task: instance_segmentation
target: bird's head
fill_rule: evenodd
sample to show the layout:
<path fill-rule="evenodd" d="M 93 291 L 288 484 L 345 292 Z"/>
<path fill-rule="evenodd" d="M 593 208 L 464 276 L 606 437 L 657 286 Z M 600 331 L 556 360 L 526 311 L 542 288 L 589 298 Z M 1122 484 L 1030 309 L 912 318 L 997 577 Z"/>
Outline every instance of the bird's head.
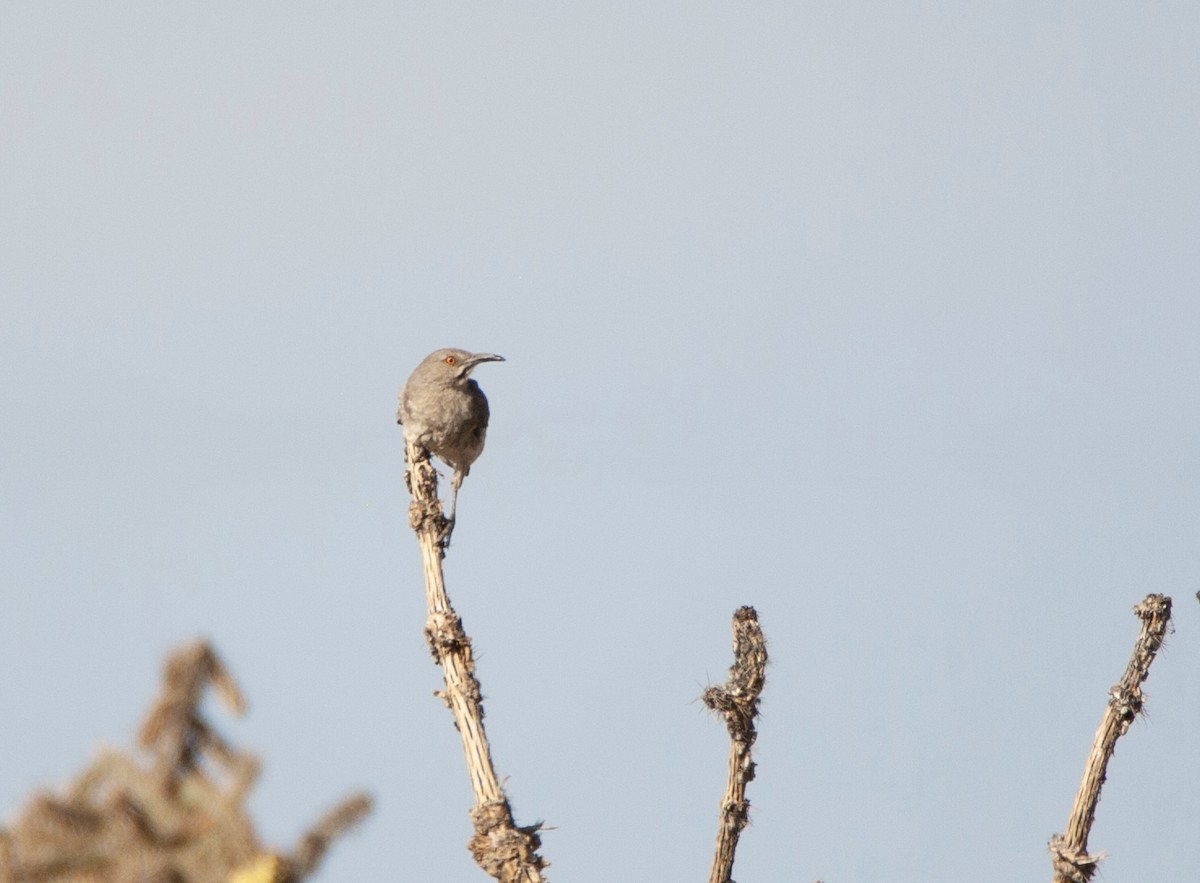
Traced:
<path fill-rule="evenodd" d="M 503 357 L 490 353 L 472 353 L 458 348 L 443 348 L 435 351 L 427 356 L 417 369 L 424 381 L 455 385 L 465 383 L 473 369 L 480 363 L 495 361 L 505 361 Z"/>

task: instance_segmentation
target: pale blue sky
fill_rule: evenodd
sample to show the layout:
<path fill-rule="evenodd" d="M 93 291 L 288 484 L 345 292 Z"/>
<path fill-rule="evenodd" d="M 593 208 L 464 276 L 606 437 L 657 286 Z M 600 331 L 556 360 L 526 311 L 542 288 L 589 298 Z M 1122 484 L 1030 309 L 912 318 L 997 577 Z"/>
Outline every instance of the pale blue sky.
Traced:
<path fill-rule="evenodd" d="M 737 880 L 847 883 L 1049 879 L 1045 841 L 1063 826 L 1101 708 L 1137 633 L 1130 607 L 1151 590 L 1175 596 L 1177 631 L 1148 681 L 1150 718 L 1133 726 L 1113 765 L 1091 845 L 1109 851 L 1105 880 L 1183 880 L 1193 876 L 1200 714 L 1200 457 L 1200 13 L 1194 4 L 586 4 L 4 3 L 0 13 L 0 521 L 1 814 L 12 815 L 33 787 L 65 782 L 101 743 L 129 744 L 171 645 L 209 635 L 251 699 L 247 720 L 215 722 L 267 762 L 252 806 L 265 839 L 286 846 L 330 803 L 354 787 L 373 791 L 378 812 L 332 853 L 320 880 L 484 880 L 465 850 L 471 797 L 457 742 L 423 638 L 421 567 L 407 521 L 394 393 L 420 358 L 440 345 L 499 352 L 509 360 L 477 372 L 494 409 L 488 448 L 464 486 L 447 584 L 476 646 L 494 752 L 522 823 L 545 818 L 553 881 L 705 879 L 725 772 L 727 736 L 694 699 L 729 666 L 729 617 L 739 604 L 756 605 L 773 654 Z"/>

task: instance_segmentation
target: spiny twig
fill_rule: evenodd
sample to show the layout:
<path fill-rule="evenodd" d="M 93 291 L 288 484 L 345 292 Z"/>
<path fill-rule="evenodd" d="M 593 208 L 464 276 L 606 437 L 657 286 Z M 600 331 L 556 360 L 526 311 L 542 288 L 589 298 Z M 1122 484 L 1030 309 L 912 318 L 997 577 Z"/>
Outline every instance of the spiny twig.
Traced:
<path fill-rule="evenodd" d="M 732 883 L 731 874 L 740 833 L 748 823 L 749 803 L 745 796 L 746 784 L 755 777 L 755 765 L 751 758 L 751 750 L 757 736 L 755 722 L 758 715 L 758 703 L 764 685 L 767 656 L 764 637 L 754 607 L 744 606 L 737 610 L 733 617 L 734 662 L 728 683 L 708 687 L 701 696 L 708 708 L 724 718 L 731 740 L 730 760 L 726 790 L 723 798 L 714 859 L 709 879 L 711 883 Z"/>
<path fill-rule="evenodd" d="M 428 450 L 405 442 L 409 467 L 406 478 L 413 500 L 410 506 L 410 524 L 416 533 L 423 560 L 428 618 L 424 633 L 431 652 L 443 671 L 445 688 L 437 694 L 450 709 L 463 744 L 465 758 L 476 802 L 471 812 L 475 833 L 468 846 L 480 868 L 501 883 L 542 883 L 546 861 L 539 854 L 541 824 L 516 826 L 510 805 L 494 769 L 483 721 L 484 716 L 480 686 L 475 674 L 471 642 L 446 592 L 441 562 L 444 555 L 445 520 L 437 493 L 437 478 Z"/>
<path fill-rule="evenodd" d="M 1170 624 L 1172 599 L 1160 594 L 1150 594 L 1133 611 L 1143 622 L 1127 667 L 1121 679 L 1109 692 L 1109 699 L 1087 760 L 1083 777 L 1070 815 L 1065 834 L 1055 834 L 1049 842 L 1055 883 L 1088 883 L 1104 855 L 1088 855 L 1087 843 L 1109 762 L 1114 752 L 1117 739 L 1124 735 L 1143 708 L 1144 698 L 1141 686 L 1148 676 L 1149 668 L 1164 640 Z"/>

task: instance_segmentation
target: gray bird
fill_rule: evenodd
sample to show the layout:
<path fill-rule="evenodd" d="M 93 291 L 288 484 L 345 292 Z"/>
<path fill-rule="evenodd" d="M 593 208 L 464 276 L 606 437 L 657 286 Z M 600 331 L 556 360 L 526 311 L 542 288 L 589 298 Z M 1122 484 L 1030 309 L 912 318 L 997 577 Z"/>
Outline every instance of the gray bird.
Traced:
<path fill-rule="evenodd" d="M 427 449 L 453 468 L 451 501 L 447 521 L 453 525 L 458 490 L 473 464 L 483 451 L 490 412 L 486 397 L 470 374 L 479 363 L 504 360 L 502 356 L 488 353 L 471 353 L 461 349 L 447 348 L 433 351 L 415 369 L 400 393 L 397 422 L 403 424 L 406 440 Z"/>

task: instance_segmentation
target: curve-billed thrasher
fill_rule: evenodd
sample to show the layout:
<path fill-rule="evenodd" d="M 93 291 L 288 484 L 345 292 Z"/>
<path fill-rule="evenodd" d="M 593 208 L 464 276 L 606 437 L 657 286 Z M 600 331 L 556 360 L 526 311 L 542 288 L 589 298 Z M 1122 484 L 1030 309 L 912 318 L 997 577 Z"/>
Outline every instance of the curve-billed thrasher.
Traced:
<path fill-rule="evenodd" d="M 447 519 L 451 528 L 454 522 L 457 492 L 474 461 L 480 456 L 484 447 L 490 409 L 485 395 L 469 374 L 477 364 L 490 361 L 504 361 L 503 357 L 488 353 L 471 353 L 461 349 L 447 348 L 433 351 L 416 367 L 400 394 L 397 422 L 403 425 L 406 440 L 427 449 L 454 469 L 450 509 Z"/>

